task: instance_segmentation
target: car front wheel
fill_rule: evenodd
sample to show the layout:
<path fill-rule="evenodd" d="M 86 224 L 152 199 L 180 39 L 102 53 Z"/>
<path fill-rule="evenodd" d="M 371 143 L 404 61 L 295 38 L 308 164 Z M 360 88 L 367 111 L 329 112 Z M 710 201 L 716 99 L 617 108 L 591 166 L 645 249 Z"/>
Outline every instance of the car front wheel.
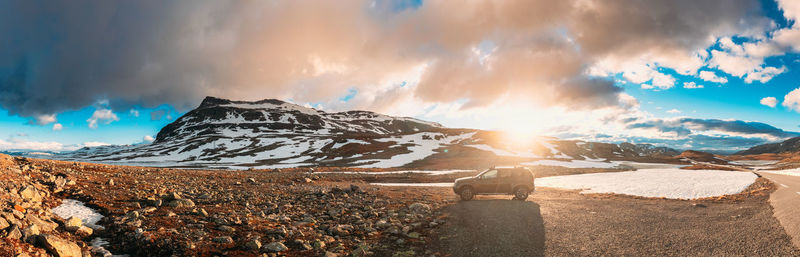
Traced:
<path fill-rule="evenodd" d="M 529 191 L 525 188 L 523 187 L 519 187 L 521 188 L 517 188 L 514 193 L 514 200 L 525 200 L 527 199 L 529 195 Z"/>
<path fill-rule="evenodd" d="M 461 199 L 462 200 L 467 201 L 471 200 L 474 196 L 474 192 L 472 188 L 468 187 L 465 188 L 464 188 L 460 191 L 459 195 Z"/>

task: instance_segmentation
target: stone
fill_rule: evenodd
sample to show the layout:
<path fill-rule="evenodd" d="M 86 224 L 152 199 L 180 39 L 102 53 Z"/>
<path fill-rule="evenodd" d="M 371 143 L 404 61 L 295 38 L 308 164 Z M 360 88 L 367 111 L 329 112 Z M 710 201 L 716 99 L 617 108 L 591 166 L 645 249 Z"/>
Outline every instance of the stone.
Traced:
<path fill-rule="evenodd" d="M 131 211 L 126 214 L 127 217 L 133 219 L 139 218 L 141 216 L 139 212 L 137 211 Z"/>
<path fill-rule="evenodd" d="M 225 225 L 223 225 L 218 227 L 218 230 L 225 232 L 227 232 L 231 233 L 235 231 L 236 230 L 232 227 Z"/>
<path fill-rule="evenodd" d="M 113 179 L 109 179 L 107 183 L 109 186 L 114 186 L 115 184 L 114 180 Z"/>
<path fill-rule="evenodd" d="M 409 206 L 409 210 L 413 213 L 418 214 L 426 214 L 431 212 L 431 208 L 430 205 L 425 204 L 421 203 L 414 203 Z"/>
<path fill-rule="evenodd" d="M 47 220 L 43 220 L 38 217 L 35 215 L 26 215 L 25 217 L 29 224 L 33 224 L 38 226 L 39 230 L 45 232 L 50 232 L 54 230 L 58 227 L 58 224 L 54 222 Z"/>
<path fill-rule="evenodd" d="M 77 217 L 72 217 L 67 220 L 66 220 L 64 224 L 65 230 L 72 232 L 74 232 L 78 230 L 83 224 L 81 219 Z"/>
<path fill-rule="evenodd" d="M 41 238 L 43 244 L 46 250 L 55 256 L 60 257 L 82 257 L 82 253 L 81 249 L 78 245 L 73 242 L 66 240 L 54 235 L 45 234 Z"/>
<path fill-rule="evenodd" d="M 41 200 L 41 196 L 37 190 L 31 185 L 30 185 L 26 187 L 21 191 L 19 193 L 23 200 L 36 202 L 40 202 Z"/>
<path fill-rule="evenodd" d="M 229 236 L 223 236 L 221 237 L 217 237 L 212 239 L 212 241 L 216 243 L 227 244 L 233 243 L 235 241 Z"/>
<path fill-rule="evenodd" d="M 339 255 L 335 253 L 328 251 L 326 251 L 324 255 L 324 257 L 338 257 Z"/>
<path fill-rule="evenodd" d="M 263 247 L 264 250 L 268 252 L 280 252 L 288 250 L 288 246 L 287 248 L 283 243 L 279 242 L 271 242 Z"/>
<path fill-rule="evenodd" d="M 27 242 L 32 244 L 35 243 L 37 236 L 41 233 L 38 226 L 34 224 L 32 224 L 22 230 L 22 237 L 23 241 Z"/>
<path fill-rule="evenodd" d="M 317 239 L 312 242 L 312 247 L 315 249 L 324 249 L 326 247 L 326 243 L 324 241 L 320 240 Z"/>
<path fill-rule="evenodd" d="M 245 244 L 245 246 L 247 249 L 255 251 L 261 249 L 262 245 L 262 243 L 257 239 L 249 239 Z"/>
<path fill-rule="evenodd" d="M 87 237 L 92 235 L 93 233 L 93 229 L 85 226 L 80 226 L 75 232 L 76 235 L 83 237 Z"/>
<path fill-rule="evenodd" d="M 22 238 L 22 234 L 17 225 L 14 225 L 9 231 L 7 235 L 6 234 L 6 238 L 12 239 L 16 239 L 18 240 Z"/>
<path fill-rule="evenodd" d="M 1 217 L 0 218 L 0 230 L 4 230 L 9 227 L 10 227 L 10 225 L 7 220 Z"/>
<path fill-rule="evenodd" d="M 164 200 L 172 201 L 180 199 L 182 199 L 180 193 L 176 192 L 172 192 L 168 194 L 164 197 L 166 199 Z"/>
<path fill-rule="evenodd" d="M 392 255 L 392 257 L 411 257 L 416 256 L 416 252 L 412 250 L 407 250 L 409 251 L 402 251 L 394 252 Z"/>
<path fill-rule="evenodd" d="M 178 199 L 171 201 L 168 205 L 172 207 L 178 208 L 185 207 L 194 207 L 195 205 L 196 204 L 192 201 L 188 199 Z"/>
<path fill-rule="evenodd" d="M 421 235 L 417 232 L 411 232 L 406 235 L 410 238 L 416 239 L 420 238 Z"/>
<path fill-rule="evenodd" d="M 305 183 L 310 183 L 314 181 L 310 178 L 304 178 Z"/>

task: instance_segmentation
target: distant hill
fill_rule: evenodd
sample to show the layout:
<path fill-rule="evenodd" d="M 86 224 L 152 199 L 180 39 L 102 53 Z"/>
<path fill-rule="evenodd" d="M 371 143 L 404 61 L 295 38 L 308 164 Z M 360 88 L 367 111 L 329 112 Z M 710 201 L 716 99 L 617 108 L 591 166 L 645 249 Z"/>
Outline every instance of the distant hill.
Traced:
<path fill-rule="evenodd" d="M 776 143 L 765 144 L 752 147 L 746 150 L 735 153 L 737 155 L 750 155 L 770 153 L 774 154 L 790 152 L 796 152 L 800 151 L 800 137 L 795 137 L 789 139 L 782 142 Z"/>
<path fill-rule="evenodd" d="M 200 105 L 161 129 L 153 143 L 137 145 L 118 145 L 83 148 L 76 151 L 54 156 L 58 159 L 151 166 L 225 168 L 270 168 L 316 166 L 378 167 L 425 167 L 448 168 L 515 164 L 536 159 L 570 159 L 601 158 L 613 160 L 634 160 L 671 159 L 680 153 L 673 149 L 645 144 L 611 144 L 541 138 L 527 144 L 509 144 L 499 132 L 482 130 L 446 128 L 437 123 L 412 118 L 391 116 L 366 111 L 326 112 L 274 99 L 255 101 L 235 101 L 207 96 Z"/>

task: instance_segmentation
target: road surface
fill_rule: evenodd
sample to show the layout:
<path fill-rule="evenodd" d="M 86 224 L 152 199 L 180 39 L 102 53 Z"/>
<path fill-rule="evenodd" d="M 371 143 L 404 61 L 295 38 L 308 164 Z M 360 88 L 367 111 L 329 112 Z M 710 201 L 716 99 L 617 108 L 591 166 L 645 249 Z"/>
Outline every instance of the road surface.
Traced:
<path fill-rule="evenodd" d="M 800 248 L 800 177 L 794 176 L 775 174 L 764 172 L 759 172 L 760 175 L 773 181 L 777 185 L 777 190 L 771 194 L 769 201 L 774 209 L 774 215 L 785 229 L 787 234 L 792 237 L 792 242 L 796 247 Z"/>

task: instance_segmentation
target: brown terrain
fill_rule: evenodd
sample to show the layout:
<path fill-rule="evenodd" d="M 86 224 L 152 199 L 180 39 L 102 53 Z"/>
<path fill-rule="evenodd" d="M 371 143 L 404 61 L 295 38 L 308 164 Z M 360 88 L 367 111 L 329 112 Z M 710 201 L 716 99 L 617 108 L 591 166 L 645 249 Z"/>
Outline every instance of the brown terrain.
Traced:
<path fill-rule="evenodd" d="M 372 182 L 451 182 L 454 178 L 476 174 L 468 171 L 449 175 L 393 174 L 388 175 L 319 173 L 333 171 L 386 171 L 377 169 L 306 168 L 238 171 L 149 168 L 31 159 L 0 155 L 0 200 L 0 256 L 103 256 L 101 252 L 93 252 L 89 242 L 96 237 L 106 238 L 110 243 L 106 248 L 114 253 L 135 256 L 518 256 L 595 256 L 599 255 L 738 256 L 795 256 L 799 254 L 773 214 L 767 199 L 776 186 L 763 178 L 739 195 L 689 201 L 609 195 L 586 195 L 573 191 L 540 188 L 526 201 L 512 201 L 508 196 L 485 196 L 469 202 L 458 201 L 449 187 L 381 187 L 368 184 Z M 78 199 L 106 216 L 100 222 L 105 228 L 86 233 L 86 229 L 67 229 L 72 224 L 49 212 L 63 199 Z M 557 175 L 612 171 L 619 169 L 574 169 L 543 167 L 534 170 L 539 177 Z"/>

